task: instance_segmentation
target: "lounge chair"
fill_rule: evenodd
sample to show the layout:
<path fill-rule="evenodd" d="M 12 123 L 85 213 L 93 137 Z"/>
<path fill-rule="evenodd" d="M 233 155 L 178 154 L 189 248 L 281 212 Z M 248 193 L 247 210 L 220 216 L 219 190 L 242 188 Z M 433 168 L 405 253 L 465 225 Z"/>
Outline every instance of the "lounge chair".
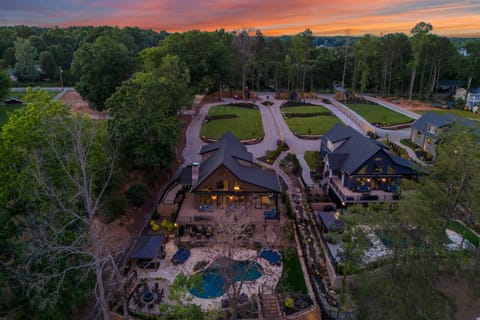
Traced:
<path fill-rule="evenodd" d="M 184 248 L 180 248 L 173 256 L 171 260 L 173 264 L 183 264 L 190 256 L 190 252 L 189 250 Z"/>

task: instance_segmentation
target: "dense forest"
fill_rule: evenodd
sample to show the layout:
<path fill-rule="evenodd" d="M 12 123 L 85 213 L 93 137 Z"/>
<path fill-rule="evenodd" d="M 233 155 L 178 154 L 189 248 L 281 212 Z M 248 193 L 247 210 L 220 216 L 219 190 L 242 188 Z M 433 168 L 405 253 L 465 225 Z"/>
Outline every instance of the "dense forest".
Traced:
<path fill-rule="evenodd" d="M 215 92 L 226 88 L 237 89 L 247 86 L 254 90 L 291 91 L 316 91 L 331 90 L 334 83 L 340 84 L 354 91 L 401 95 L 427 99 L 439 90 L 440 80 L 463 80 L 468 87 L 480 86 L 480 41 L 476 39 L 451 39 L 435 35 L 433 25 L 422 22 L 414 26 L 409 34 L 397 33 L 378 36 L 367 34 L 361 37 L 317 37 L 308 29 L 294 36 L 266 37 L 258 30 L 200 32 L 195 30 L 181 33 L 156 32 L 132 27 L 120 28 L 107 26 L 97 27 L 42 28 L 22 26 L 0 28 L 0 69 L 12 68 L 22 83 L 30 83 L 45 79 L 68 85 L 76 85 L 77 90 L 100 109 L 119 84 L 143 68 L 139 56 L 144 49 L 154 51 L 156 55 L 176 55 L 189 69 L 192 87 L 198 92 Z M 95 83 L 100 79 L 105 88 L 98 88 Z M 39 65 L 41 69 L 33 67 Z"/>

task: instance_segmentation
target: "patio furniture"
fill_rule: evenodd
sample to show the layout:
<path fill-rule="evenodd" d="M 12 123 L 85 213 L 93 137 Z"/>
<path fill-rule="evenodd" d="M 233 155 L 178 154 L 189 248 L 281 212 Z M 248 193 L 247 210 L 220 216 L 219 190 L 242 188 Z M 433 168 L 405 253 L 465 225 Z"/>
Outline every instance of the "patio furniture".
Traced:
<path fill-rule="evenodd" d="M 281 256 L 278 252 L 278 251 L 270 249 L 262 249 L 258 255 L 268 261 L 271 265 L 277 265 L 281 264 L 282 257 Z"/>
<path fill-rule="evenodd" d="M 210 226 L 207 226 L 205 232 L 205 236 L 208 237 L 212 236 L 213 230 L 212 226 L 208 225 Z"/>
<path fill-rule="evenodd" d="M 277 213 L 275 209 L 271 209 L 271 210 L 264 211 L 264 218 L 267 220 L 276 219 L 277 217 Z"/>
<path fill-rule="evenodd" d="M 363 186 L 358 186 L 357 189 L 358 192 L 360 192 L 364 193 L 369 192 L 371 191 L 370 187 L 366 185 L 361 185 Z"/>
<path fill-rule="evenodd" d="M 201 204 L 203 205 L 200 205 L 198 210 L 201 212 L 209 212 L 213 211 L 213 206 L 211 205 Z"/>
<path fill-rule="evenodd" d="M 183 264 L 190 256 L 190 252 L 188 249 L 184 248 L 180 248 L 173 256 L 171 260 L 173 264 Z M 201 237 L 201 234 L 200 235 Z"/>

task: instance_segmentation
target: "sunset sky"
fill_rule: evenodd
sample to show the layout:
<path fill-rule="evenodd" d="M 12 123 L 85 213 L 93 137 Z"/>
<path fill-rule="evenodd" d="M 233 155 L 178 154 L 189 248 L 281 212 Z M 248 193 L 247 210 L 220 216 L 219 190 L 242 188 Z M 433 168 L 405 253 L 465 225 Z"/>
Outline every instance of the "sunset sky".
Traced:
<path fill-rule="evenodd" d="M 433 32 L 440 35 L 467 37 L 480 37 L 480 1 L 424 0 L 385 0 L 369 1 L 347 0 L 164 0 L 0 0 L 0 25 L 24 25 L 45 26 L 99 25 L 134 26 L 171 32 L 195 29 L 208 31 L 223 28 L 228 31 L 241 29 L 245 27 L 259 29 L 266 35 L 295 34 L 309 28 L 317 35 L 362 35 L 368 33 L 378 35 L 395 32 L 409 33 L 411 28 L 418 22 L 423 21 L 431 23 L 434 28 Z"/>

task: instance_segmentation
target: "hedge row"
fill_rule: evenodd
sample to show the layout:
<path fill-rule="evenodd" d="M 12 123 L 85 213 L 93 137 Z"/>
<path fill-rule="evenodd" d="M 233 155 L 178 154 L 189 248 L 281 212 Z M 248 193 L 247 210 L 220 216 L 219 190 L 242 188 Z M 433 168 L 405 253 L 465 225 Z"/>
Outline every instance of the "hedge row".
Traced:
<path fill-rule="evenodd" d="M 228 105 L 230 106 L 242 107 L 246 108 L 255 109 L 259 109 L 257 108 L 259 107 L 252 103 L 242 102 L 233 102 Z"/>
<path fill-rule="evenodd" d="M 221 115 L 206 116 L 205 120 L 208 121 L 219 120 L 223 119 L 227 119 L 238 118 L 238 115 L 234 114 L 219 114 Z"/>
<path fill-rule="evenodd" d="M 322 112 L 304 113 L 284 113 L 285 117 L 288 118 L 308 117 L 323 116 L 332 116 L 332 113 L 328 111 L 324 111 L 326 112 Z"/>
<path fill-rule="evenodd" d="M 281 105 L 281 108 L 286 107 L 306 106 L 317 106 L 319 105 L 307 102 L 295 101 L 287 101 Z"/>
<path fill-rule="evenodd" d="M 387 145 L 393 152 L 403 158 L 409 159 L 408 153 L 405 149 L 392 142 L 389 140 L 384 140 L 383 143 Z"/>

